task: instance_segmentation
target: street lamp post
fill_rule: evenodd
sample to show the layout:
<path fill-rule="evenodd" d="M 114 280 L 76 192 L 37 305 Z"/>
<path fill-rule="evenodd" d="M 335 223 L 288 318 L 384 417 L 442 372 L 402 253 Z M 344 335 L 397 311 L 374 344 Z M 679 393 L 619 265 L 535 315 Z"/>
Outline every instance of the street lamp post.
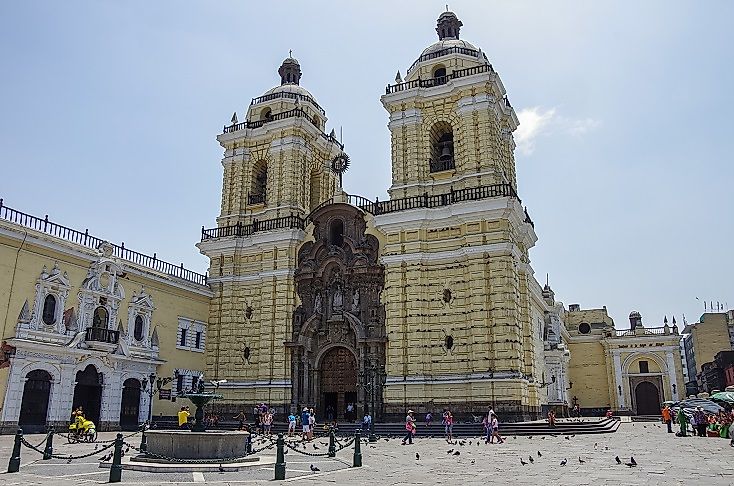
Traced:
<path fill-rule="evenodd" d="M 147 379 L 143 379 L 141 383 L 142 388 L 149 396 L 149 401 L 147 422 L 149 426 L 152 419 L 152 407 L 153 397 L 156 392 L 160 392 L 168 383 L 172 381 L 172 377 L 157 377 L 155 373 L 151 372 Z"/>

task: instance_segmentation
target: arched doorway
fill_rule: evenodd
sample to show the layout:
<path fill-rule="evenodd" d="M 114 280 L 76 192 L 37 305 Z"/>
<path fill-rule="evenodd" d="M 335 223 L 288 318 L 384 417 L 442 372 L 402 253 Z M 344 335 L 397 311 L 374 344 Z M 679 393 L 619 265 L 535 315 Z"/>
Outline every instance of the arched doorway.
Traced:
<path fill-rule="evenodd" d="M 637 385 L 635 389 L 636 409 L 637 415 L 659 415 L 661 402 L 658 389 L 652 382 L 644 381 Z"/>
<path fill-rule="evenodd" d="M 34 433 L 45 431 L 50 394 L 52 376 L 44 370 L 33 370 L 27 374 L 22 398 L 19 422 L 19 427 L 23 428 L 26 433 Z"/>
<path fill-rule="evenodd" d="M 348 403 L 352 403 L 356 408 L 357 396 L 357 363 L 354 355 L 348 348 L 337 346 L 326 352 L 321 361 L 320 368 L 320 383 L 321 415 L 325 420 L 334 419 L 344 420 Z"/>
<path fill-rule="evenodd" d="M 93 421 L 99 429 L 102 389 L 102 375 L 97 370 L 95 366 L 90 364 L 82 371 L 76 372 L 76 384 L 74 392 L 72 411 L 80 406 L 82 407 L 86 418 Z"/>
<path fill-rule="evenodd" d="M 130 378 L 124 381 L 123 387 L 121 404 L 120 427 L 124 430 L 136 430 L 139 425 L 140 397 L 141 395 L 141 384 L 138 379 Z"/>

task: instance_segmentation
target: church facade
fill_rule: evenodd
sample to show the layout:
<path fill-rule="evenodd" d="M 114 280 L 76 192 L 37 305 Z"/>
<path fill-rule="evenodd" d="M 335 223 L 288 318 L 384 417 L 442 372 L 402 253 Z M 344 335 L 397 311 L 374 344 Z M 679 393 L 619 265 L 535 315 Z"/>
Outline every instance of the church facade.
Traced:
<path fill-rule="evenodd" d="M 301 65 L 289 56 L 278 69 L 279 84 L 252 100 L 241 122 L 236 113 L 217 138 L 224 151 L 221 205 L 215 228 L 202 228 L 198 249 L 211 261 L 206 276 L 128 249 L 0 204 L 0 295 L 3 332 L 0 353 L 0 428 L 5 431 L 65 424 L 73 407 L 82 405 L 103 429 L 133 427 L 151 417 L 174 415 L 177 396 L 202 380 L 226 380 L 217 390 L 225 397 L 212 406 L 221 413 L 234 413 L 264 402 L 275 408 L 279 416 L 309 405 L 323 418 L 352 418 L 368 411 L 380 421 L 401 420 L 408 408 L 420 413 L 450 408 L 463 420 L 484 413 L 491 404 L 506 421 L 539 419 L 550 407 L 564 414 L 573 404 L 594 415 L 609 408 L 620 413 L 648 413 L 663 401 L 684 397 L 677 327 L 644 328 L 638 314 L 628 331 L 617 331 L 605 308 L 584 310 L 558 302 L 548 283 L 538 284 L 528 254 L 537 241 L 534 224 L 520 199 L 515 165 L 513 133 L 519 123 L 502 81 L 484 52 L 461 37 L 462 22 L 451 12 L 443 12 L 435 25 L 438 40 L 422 51 L 402 77 L 400 71 L 380 100 L 389 117 L 392 181 L 385 201 L 345 193 L 341 178 L 352 162 L 334 132 L 326 133 L 327 112 L 301 83 Z"/>

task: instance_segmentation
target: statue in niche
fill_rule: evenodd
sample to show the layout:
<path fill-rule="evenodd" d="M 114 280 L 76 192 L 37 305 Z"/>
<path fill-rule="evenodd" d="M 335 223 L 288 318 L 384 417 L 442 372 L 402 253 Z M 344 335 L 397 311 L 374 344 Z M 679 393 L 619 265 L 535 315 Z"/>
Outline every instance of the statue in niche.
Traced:
<path fill-rule="evenodd" d="M 352 313 L 358 313 L 359 311 L 360 298 L 359 291 L 358 289 L 355 289 L 352 298 Z"/>
<path fill-rule="evenodd" d="M 334 291 L 333 302 L 333 307 L 332 305 L 333 310 L 342 310 L 343 308 L 343 297 L 341 289 L 337 286 Z"/>
<path fill-rule="evenodd" d="M 319 313 L 319 315 L 322 311 L 322 307 L 321 294 L 317 292 L 315 300 L 314 309 L 315 313 Z"/>

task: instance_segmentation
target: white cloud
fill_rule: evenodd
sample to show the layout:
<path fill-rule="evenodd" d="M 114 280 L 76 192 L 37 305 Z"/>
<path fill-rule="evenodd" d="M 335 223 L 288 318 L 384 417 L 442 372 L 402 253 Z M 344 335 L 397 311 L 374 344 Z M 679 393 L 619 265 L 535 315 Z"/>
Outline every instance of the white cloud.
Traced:
<path fill-rule="evenodd" d="M 521 109 L 517 114 L 520 124 L 514 134 L 514 137 L 518 150 L 525 155 L 531 155 L 535 148 L 535 140 L 550 124 L 556 112 L 555 108 L 551 108 L 546 110 L 540 107 L 534 107 Z"/>
<path fill-rule="evenodd" d="M 536 141 L 540 135 L 555 133 L 569 134 L 575 136 L 581 136 L 595 129 L 601 125 L 601 121 L 590 117 L 579 119 L 568 118 L 557 114 L 556 108 L 545 108 L 537 106 L 520 110 L 517 114 L 520 124 L 514 134 L 517 150 L 525 156 L 534 153 Z"/>

